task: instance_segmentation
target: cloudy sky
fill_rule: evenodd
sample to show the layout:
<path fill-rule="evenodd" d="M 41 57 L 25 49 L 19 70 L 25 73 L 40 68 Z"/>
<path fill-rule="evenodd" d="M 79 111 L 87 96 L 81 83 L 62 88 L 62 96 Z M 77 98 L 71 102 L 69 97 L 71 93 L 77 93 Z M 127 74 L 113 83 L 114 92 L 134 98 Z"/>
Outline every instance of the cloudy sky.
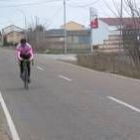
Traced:
<path fill-rule="evenodd" d="M 27 26 L 35 24 L 35 18 L 37 17 L 39 23 L 43 24 L 45 27 L 52 28 L 58 28 L 64 23 L 63 20 L 63 0 L 23 0 L 25 1 L 17 0 L 0 0 L 0 29 L 11 24 L 14 24 L 23 28 L 25 27 L 25 16 L 27 21 Z M 66 0 L 67 18 L 67 22 L 70 21 L 75 21 L 88 27 L 90 18 L 89 9 L 91 7 L 93 7 L 97 9 L 98 15 L 100 17 L 111 17 L 115 16 L 114 11 L 117 11 L 116 8 L 120 9 L 120 1 L 122 0 Z"/>

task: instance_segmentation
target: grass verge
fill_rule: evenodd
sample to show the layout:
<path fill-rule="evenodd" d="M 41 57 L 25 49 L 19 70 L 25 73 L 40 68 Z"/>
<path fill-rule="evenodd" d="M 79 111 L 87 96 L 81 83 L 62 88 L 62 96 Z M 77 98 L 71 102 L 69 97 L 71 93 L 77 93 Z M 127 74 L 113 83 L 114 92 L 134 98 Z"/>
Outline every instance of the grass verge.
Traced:
<path fill-rule="evenodd" d="M 135 66 L 132 62 L 129 57 L 124 55 L 125 54 L 111 53 L 95 53 L 93 54 L 81 54 L 77 56 L 77 63 L 78 65 L 86 67 L 92 69 L 105 72 L 117 74 L 129 77 L 134 78 L 140 79 L 140 66 Z"/>

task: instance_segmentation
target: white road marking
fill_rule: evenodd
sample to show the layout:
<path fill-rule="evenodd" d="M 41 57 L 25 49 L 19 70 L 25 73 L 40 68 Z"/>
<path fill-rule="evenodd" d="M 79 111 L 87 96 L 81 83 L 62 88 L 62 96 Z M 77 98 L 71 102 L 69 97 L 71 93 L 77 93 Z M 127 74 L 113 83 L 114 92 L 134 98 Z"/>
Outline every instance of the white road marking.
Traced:
<path fill-rule="evenodd" d="M 37 69 L 44 71 L 44 69 L 38 66 L 37 65 Z"/>
<path fill-rule="evenodd" d="M 140 113 L 140 109 L 133 106 L 122 101 L 110 96 L 107 97 L 107 98 L 116 102 L 127 107 L 128 108 L 132 110 Z"/>
<path fill-rule="evenodd" d="M 12 119 L 6 105 L 3 97 L 2 96 L 1 91 L 0 93 L 0 102 L 4 111 L 7 121 L 8 124 L 11 132 L 12 138 L 14 140 L 20 140 L 19 136 L 16 129 Z"/>
<path fill-rule="evenodd" d="M 66 80 L 70 82 L 73 80 L 69 78 L 62 75 L 58 75 L 60 76 L 58 77 Z"/>

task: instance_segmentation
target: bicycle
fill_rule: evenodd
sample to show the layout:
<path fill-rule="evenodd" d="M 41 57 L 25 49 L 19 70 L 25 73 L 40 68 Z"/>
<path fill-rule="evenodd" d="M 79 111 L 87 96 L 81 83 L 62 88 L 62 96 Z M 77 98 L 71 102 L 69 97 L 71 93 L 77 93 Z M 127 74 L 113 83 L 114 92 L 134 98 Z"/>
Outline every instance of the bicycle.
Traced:
<path fill-rule="evenodd" d="M 29 77 L 28 73 L 27 62 L 29 62 L 29 60 L 23 59 L 23 73 L 22 78 L 24 82 L 24 88 L 27 89 L 29 88 L 28 83 L 29 85 Z"/>

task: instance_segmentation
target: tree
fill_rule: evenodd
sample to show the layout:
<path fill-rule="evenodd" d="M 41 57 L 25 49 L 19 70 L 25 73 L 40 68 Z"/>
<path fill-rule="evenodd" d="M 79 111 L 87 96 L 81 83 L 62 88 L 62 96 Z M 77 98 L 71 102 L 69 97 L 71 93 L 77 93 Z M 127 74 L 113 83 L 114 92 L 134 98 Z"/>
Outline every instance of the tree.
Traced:
<path fill-rule="evenodd" d="M 34 26 L 30 26 L 28 29 L 27 33 L 28 35 L 28 40 L 32 45 L 35 51 L 43 50 L 41 49 L 44 47 L 44 43 L 43 43 L 45 39 L 45 33 L 46 31 L 44 26 L 40 24 L 38 26 L 37 24 L 34 28 Z"/>
<path fill-rule="evenodd" d="M 132 60 L 135 65 L 135 66 L 139 66 L 137 65 L 140 64 L 140 28 L 139 30 L 140 26 L 140 10 L 137 6 L 136 0 L 125 0 L 125 3 L 127 7 L 125 8 L 127 9 L 125 9 L 131 18 L 132 20 L 131 25 L 126 27 L 123 27 L 122 32 L 123 46 L 125 51 L 129 56 Z"/>

